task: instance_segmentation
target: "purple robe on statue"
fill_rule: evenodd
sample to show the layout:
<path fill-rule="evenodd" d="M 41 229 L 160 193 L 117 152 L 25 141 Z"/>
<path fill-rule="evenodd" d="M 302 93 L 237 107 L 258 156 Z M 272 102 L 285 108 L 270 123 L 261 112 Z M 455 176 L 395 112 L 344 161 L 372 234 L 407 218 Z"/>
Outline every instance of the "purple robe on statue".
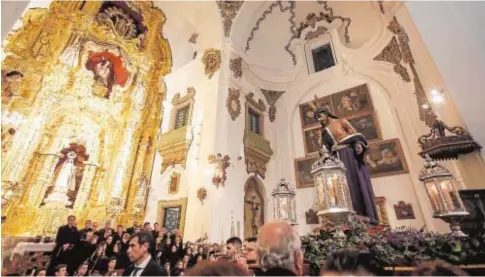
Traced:
<path fill-rule="evenodd" d="M 327 128 L 323 128 L 322 133 L 323 142 L 330 152 L 336 143 L 337 145 L 337 149 L 338 157 L 344 164 L 346 168 L 346 175 L 354 211 L 359 215 L 370 218 L 372 224 L 378 224 L 379 220 L 375 203 L 375 198 L 370 178 L 370 174 L 368 169 L 364 162 L 364 155 L 367 148 L 367 142 L 364 136 L 360 133 L 356 133 L 346 137 L 340 141 L 336 142 L 333 136 Z M 357 144 L 361 145 L 363 149 L 362 153 L 356 154 L 355 148 Z"/>

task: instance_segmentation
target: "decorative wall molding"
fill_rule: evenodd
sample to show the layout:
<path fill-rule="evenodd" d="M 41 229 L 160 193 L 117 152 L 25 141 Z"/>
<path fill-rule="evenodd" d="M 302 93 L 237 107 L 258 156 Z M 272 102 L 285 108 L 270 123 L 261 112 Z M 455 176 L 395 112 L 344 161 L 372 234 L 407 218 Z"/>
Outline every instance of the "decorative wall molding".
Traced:
<path fill-rule="evenodd" d="M 241 111 L 241 104 L 239 99 L 240 93 L 239 89 L 231 88 L 229 88 L 229 92 L 226 104 L 226 107 L 233 121 L 240 115 Z"/>
<path fill-rule="evenodd" d="M 229 38 L 231 30 L 233 22 L 232 21 L 236 16 L 244 1 L 224 1 L 218 0 L 217 2 L 218 8 L 219 6 L 219 11 L 223 20 L 224 36 Z"/>
<path fill-rule="evenodd" d="M 232 58 L 230 61 L 230 68 L 233 73 L 233 76 L 237 79 L 241 78 L 243 73 L 242 70 L 242 57 L 235 57 L 237 58 Z"/>
<path fill-rule="evenodd" d="M 437 118 L 437 117 L 432 108 L 428 99 L 425 91 L 415 67 L 415 63 L 409 43 L 409 38 L 406 32 L 402 26 L 398 22 L 396 17 L 393 17 L 393 19 L 389 24 L 387 28 L 397 37 L 399 48 L 401 52 L 404 64 L 408 65 L 413 75 L 413 79 L 419 112 L 420 119 L 426 123 L 426 125 L 431 127 Z"/>
<path fill-rule="evenodd" d="M 266 172 L 266 167 L 273 153 L 273 151 L 270 145 L 270 142 L 260 135 L 254 133 L 246 129 L 244 135 L 243 141 L 245 148 L 245 160 L 248 174 L 254 173 L 264 179 Z"/>
<path fill-rule="evenodd" d="M 270 107 L 269 108 L 269 116 L 270 122 L 274 122 L 276 114 L 276 109 L 275 105 L 277 101 L 285 92 L 286 91 L 277 91 L 261 89 L 262 92 L 266 100 L 266 101 Z"/>
<path fill-rule="evenodd" d="M 206 76 L 210 79 L 212 78 L 216 71 L 220 68 L 221 62 L 221 54 L 220 50 L 212 48 L 210 48 L 205 51 L 203 56 L 201 60 L 204 65 L 204 68 Z"/>
<path fill-rule="evenodd" d="M 410 76 L 407 70 L 401 63 L 402 59 L 402 55 L 396 37 L 393 37 L 391 40 L 374 59 L 376 61 L 382 61 L 390 63 L 394 65 L 394 71 L 401 76 L 402 80 L 406 82 L 411 82 Z"/>
<path fill-rule="evenodd" d="M 261 99 L 257 100 L 259 101 L 254 100 L 254 94 L 255 93 L 251 92 L 247 95 L 246 94 L 246 99 L 249 104 L 253 106 L 262 112 L 264 112 L 266 109 L 266 107 L 263 100 Z"/>

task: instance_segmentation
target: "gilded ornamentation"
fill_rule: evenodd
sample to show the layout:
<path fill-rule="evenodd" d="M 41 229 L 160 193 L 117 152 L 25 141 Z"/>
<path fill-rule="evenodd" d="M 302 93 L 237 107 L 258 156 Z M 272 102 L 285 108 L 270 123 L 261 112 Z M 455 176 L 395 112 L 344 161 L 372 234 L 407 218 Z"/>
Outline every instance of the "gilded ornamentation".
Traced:
<path fill-rule="evenodd" d="M 375 197 L 375 201 L 378 215 L 379 223 L 382 225 L 386 226 L 390 226 L 389 220 L 386 208 L 386 198 L 384 197 Z"/>
<path fill-rule="evenodd" d="M 187 155 L 191 144 L 191 140 L 188 140 L 187 137 L 188 127 L 186 126 L 160 135 L 158 139 L 158 143 L 157 148 L 159 153 L 163 158 L 161 172 L 162 173 L 166 170 L 168 166 L 173 166 L 179 164 L 183 167 L 185 167 Z"/>
<path fill-rule="evenodd" d="M 183 236 L 185 228 L 185 224 L 188 198 L 186 197 L 176 200 L 171 200 L 165 201 L 163 200 L 158 202 L 158 211 L 157 218 L 158 218 L 157 222 L 159 222 L 161 226 L 163 226 L 170 231 L 174 231 L 176 229 L 180 231 L 180 235 Z M 173 215 L 175 213 L 179 216 L 171 217 L 166 217 L 166 215 L 171 215 L 171 211 Z"/>
<path fill-rule="evenodd" d="M 401 76 L 402 80 L 406 82 L 410 82 L 411 80 L 409 74 L 407 70 L 401 63 L 402 57 L 400 49 L 397 41 L 395 37 L 393 37 L 387 46 L 383 48 L 380 54 L 379 54 L 373 59 L 376 61 L 383 61 L 388 62 L 394 65 L 394 71 Z"/>
<path fill-rule="evenodd" d="M 229 92 L 226 104 L 226 106 L 230 115 L 232 120 L 234 121 L 238 117 L 241 112 L 241 104 L 239 99 L 240 93 L 239 89 L 231 88 L 229 88 Z"/>
<path fill-rule="evenodd" d="M 281 95 L 285 93 L 285 91 L 277 91 L 261 89 L 262 92 L 266 100 L 266 101 L 270 107 L 269 108 L 269 116 L 270 122 L 274 122 L 276 115 L 276 109 L 275 105 L 277 101 L 281 96 Z"/>
<path fill-rule="evenodd" d="M 409 43 L 409 38 L 406 32 L 402 26 L 398 22 L 396 17 L 393 17 L 393 19 L 389 24 L 387 28 L 397 37 L 399 48 L 402 55 L 403 64 L 408 65 L 413 75 L 413 81 L 415 89 L 415 93 L 419 110 L 420 119 L 425 122 L 428 126 L 432 126 L 436 119 L 436 115 L 432 109 L 429 101 L 418 74 L 415 67 L 415 63 Z"/>
<path fill-rule="evenodd" d="M 200 203 L 203 204 L 203 201 L 206 199 L 207 195 L 207 190 L 203 187 L 202 187 L 197 190 L 197 195 L 198 199 L 202 202 Z"/>
<path fill-rule="evenodd" d="M 179 190 L 179 189 L 181 174 L 174 171 L 170 177 L 170 179 L 168 185 L 168 193 L 171 194 L 177 194 Z"/>
<path fill-rule="evenodd" d="M 100 24 L 104 25 L 107 28 L 112 28 L 118 35 L 123 37 L 126 39 L 132 39 L 136 37 L 139 31 L 136 24 L 135 19 L 122 9 L 116 6 L 110 6 L 105 9 L 101 13 L 100 12 L 96 18 Z"/>
<path fill-rule="evenodd" d="M 209 164 L 214 164 L 215 166 L 215 170 L 214 174 L 212 178 L 212 182 L 217 188 L 221 185 L 224 186 L 227 179 L 226 170 L 231 164 L 230 161 L 229 163 L 230 157 L 227 155 L 221 156 L 223 155 L 219 153 L 216 155 L 213 154 L 209 155 L 208 160 Z"/>
<path fill-rule="evenodd" d="M 242 77 L 243 72 L 242 71 L 242 59 L 241 57 L 237 57 L 230 60 L 230 68 L 233 73 L 233 76 L 238 79 Z"/>
<path fill-rule="evenodd" d="M 266 166 L 270 159 L 274 151 L 271 149 L 270 142 L 260 135 L 254 133 L 248 130 L 245 130 L 243 141 L 245 148 L 245 161 L 247 168 L 247 173 L 254 173 L 258 175 L 264 179 L 266 171 Z"/>
<path fill-rule="evenodd" d="M 218 0 L 217 3 L 222 19 L 223 17 L 224 35 L 225 37 L 229 37 L 231 31 L 232 25 L 232 21 L 236 16 L 244 1 L 232 1 Z"/>
<path fill-rule="evenodd" d="M 202 62 L 204 65 L 205 74 L 211 79 L 215 73 L 220 67 L 221 63 L 221 54 L 220 50 L 219 50 L 212 48 L 206 50 L 202 58 Z"/>
<path fill-rule="evenodd" d="M 171 69 L 171 53 L 168 43 L 162 36 L 164 14 L 149 2 L 130 2 L 127 6 L 144 22 L 135 22 L 137 30 L 134 38 L 133 25 L 116 9 L 106 9 L 117 4 L 94 1 L 83 3 L 82 9 L 76 2 L 53 1 L 48 8 L 28 10 L 22 18 L 22 28 L 8 35 L 4 48 L 5 58 L 2 62 L 2 95 L 10 95 L 9 104 L 2 103 L 3 112 L 20 116 L 6 118 L 2 115 L 2 130 L 13 129 L 16 140 L 12 140 L 10 146 L 2 148 L 2 181 L 19 183 L 19 196 L 7 204 L 2 210 L 9 220 L 2 226 L 3 235 L 20 236 L 28 232 L 37 235 L 54 233 L 68 214 L 75 214 L 79 221 L 84 221 L 89 214 L 99 220 L 113 214 L 121 224 L 135 217 L 143 219 L 144 213 L 136 201 L 141 174 L 151 175 L 153 157 L 155 149 L 151 139 L 157 135 L 161 119 L 161 106 L 165 92 L 163 77 Z M 89 160 L 78 160 L 78 151 L 73 161 L 74 167 L 67 165 L 60 154 L 61 150 L 75 144 L 84 146 Z M 67 196 L 73 205 L 67 207 L 55 201 L 42 202 L 50 187 L 64 188 L 67 182 Z M 100 13 L 111 14 L 111 29 L 99 23 Z M 108 206 L 123 198 L 122 205 L 113 205 L 118 211 L 111 213 Z M 69 190 L 69 184 L 75 184 L 75 190 Z M 146 102 L 154 103 L 149 107 L 144 107 Z M 132 76 L 137 76 L 136 84 Z"/>

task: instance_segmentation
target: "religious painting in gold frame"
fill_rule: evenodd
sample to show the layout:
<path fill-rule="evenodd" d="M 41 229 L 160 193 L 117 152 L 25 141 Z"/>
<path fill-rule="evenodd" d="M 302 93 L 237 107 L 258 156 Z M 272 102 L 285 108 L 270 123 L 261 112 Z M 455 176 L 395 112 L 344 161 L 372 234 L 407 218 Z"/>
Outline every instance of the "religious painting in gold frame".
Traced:
<path fill-rule="evenodd" d="M 168 185 L 168 193 L 171 194 L 177 194 L 179 190 L 179 189 L 181 174 L 176 172 L 173 172 L 170 177 L 170 179 Z"/>
<path fill-rule="evenodd" d="M 363 112 L 368 111 L 372 111 L 373 107 L 370 95 L 368 88 L 366 84 L 364 84 L 336 93 L 331 95 L 331 100 L 334 113 L 337 117 L 346 117 L 354 115 Z"/>
<path fill-rule="evenodd" d="M 157 214 L 158 221 L 161 226 L 169 231 L 174 231 L 172 230 L 178 229 L 183 238 L 185 224 L 187 205 L 188 199 L 186 197 L 176 200 L 162 200 L 158 202 L 158 216 Z"/>
<path fill-rule="evenodd" d="M 296 184 L 297 188 L 302 188 L 313 187 L 314 185 L 314 181 L 313 176 L 311 173 L 311 167 L 314 162 L 318 159 L 318 156 L 308 156 L 310 157 L 298 158 L 300 159 L 295 159 L 295 164 Z"/>
<path fill-rule="evenodd" d="M 346 118 L 349 122 L 356 130 L 358 132 L 364 135 L 368 142 L 378 141 L 382 139 L 381 129 L 374 113 L 372 112 L 365 112 Z"/>
<path fill-rule="evenodd" d="M 387 140 L 374 142 L 369 144 L 368 148 L 364 157 L 364 160 L 369 169 L 372 178 L 379 177 L 388 176 L 407 173 L 409 172 L 408 167 L 399 139 L 397 138 Z"/>
<path fill-rule="evenodd" d="M 321 147 L 321 135 L 322 129 L 320 126 L 316 126 L 316 127 L 309 129 L 303 131 L 303 139 L 305 151 L 305 155 L 318 154 L 318 152 Z"/>

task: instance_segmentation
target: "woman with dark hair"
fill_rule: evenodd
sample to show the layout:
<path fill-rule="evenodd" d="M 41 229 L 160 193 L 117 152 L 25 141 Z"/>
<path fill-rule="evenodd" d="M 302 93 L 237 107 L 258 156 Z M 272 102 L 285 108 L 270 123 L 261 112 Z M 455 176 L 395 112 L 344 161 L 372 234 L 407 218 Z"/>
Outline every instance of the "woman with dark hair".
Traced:
<path fill-rule="evenodd" d="M 320 274 L 322 276 L 373 276 L 373 274 L 366 270 L 364 266 L 365 262 L 361 255 L 356 251 L 348 250 L 344 250 L 331 254 L 326 263 L 322 268 Z"/>
<path fill-rule="evenodd" d="M 88 262 L 89 262 L 90 274 L 94 271 L 105 272 L 107 268 L 108 262 L 109 260 L 105 253 L 106 251 L 106 243 L 102 242 L 98 246 L 96 250 L 91 256 Z"/>

